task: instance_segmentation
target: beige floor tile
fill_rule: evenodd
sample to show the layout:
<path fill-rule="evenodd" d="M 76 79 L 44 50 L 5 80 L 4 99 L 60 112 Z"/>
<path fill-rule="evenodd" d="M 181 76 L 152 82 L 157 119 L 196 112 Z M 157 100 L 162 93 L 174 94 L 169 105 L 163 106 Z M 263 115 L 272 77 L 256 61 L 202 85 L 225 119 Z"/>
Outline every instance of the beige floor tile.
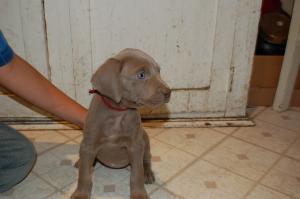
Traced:
<path fill-rule="evenodd" d="M 54 149 L 49 152 L 53 154 L 57 157 L 62 160 L 70 160 L 73 165 L 79 158 L 79 149 L 80 145 L 78 143 L 71 141 L 66 143 L 65 144 Z"/>
<path fill-rule="evenodd" d="M 129 199 L 130 188 L 129 187 L 129 183 L 124 182 L 124 180 L 113 184 L 103 185 L 103 183 L 101 183 L 99 184 L 94 182 L 91 195 L 93 199 Z M 63 190 L 68 197 L 69 198 L 72 194 L 74 191 L 77 185 L 77 182 L 74 182 L 69 186 L 64 189 Z M 104 186 L 113 186 L 113 189 L 109 190 L 105 190 Z M 145 186 L 148 193 L 150 192 L 148 186 Z M 127 179 L 128 181 L 130 180 L 128 179 Z"/>
<path fill-rule="evenodd" d="M 254 180 L 259 179 L 266 171 L 270 172 L 261 180 L 261 185 L 257 185 L 248 195 L 245 199 L 300 199 L 300 162 L 295 160 L 300 160 L 300 122 L 300 112 L 294 109 L 280 114 L 269 109 L 264 110 L 256 108 L 251 111 L 251 117 L 257 118 L 257 127 L 238 128 L 234 127 L 181 129 L 146 128 L 150 138 L 153 168 L 156 178 L 156 184 L 145 186 L 152 199 L 181 199 L 206 198 L 213 199 L 242 198 L 253 186 Z M 22 132 L 33 141 L 40 155 L 33 171 L 22 183 L 13 188 L 12 192 L 7 195 L 0 195 L 1 199 L 30 199 L 34 198 L 63 199 L 69 198 L 77 185 L 78 170 L 72 166 L 78 160 L 79 144 L 82 138 L 81 130 L 27 130 Z M 130 169 L 110 169 L 97 163 L 94 174 L 93 199 L 129 199 L 129 185 Z M 199 160 L 191 165 L 192 161 L 227 135 L 232 133 L 235 138 L 229 137 L 206 154 L 203 160 Z M 294 159 L 283 158 L 269 171 L 270 168 L 280 156 L 269 151 L 282 152 L 288 148 L 286 155 Z M 168 181 L 164 188 L 160 189 L 158 185 Z M 61 190 L 65 193 L 59 193 L 57 189 Z M 299 139 L 291 146 L 295 139 Z M 72 138 L 73 142 L 67 141 Z M 269 149 L 265 151 L 262 147 Z"/>
<path fill-rule="evenodd" d="M 293 199 L 288 196 L 273 190 L 261 185 L 259 185 L 255 187 L 255 189 L 244 199 Z"/>
<path fill-rule="evenodd" d="M 83 136 L 81 135 L 74 140 L 74 141 L 78 143 L 79 144 L 82 142 L 83 138 Z"/>
<path fill-rule="evenodd" d="M 247 115 L 249 118 L 253 118 L 257 116 L 259 114 L 264 110 L 267 108 L 264 106 L 256 106 L 254 107 L 248 107 L 246 111 Z"/>
<path fill-rule="evenodd" d="M 44 198 L 52 193 L 53 193 L 55 192 L 55 188 L 54 188 L 45 182 L 35 175 L 31 173 L 30 175 L 26 177 L 27 178 L 15 187 L 13 189 L 13 197 L 16 199 L 21 199 Z"/>
<path fill-rule="evenodd" d="M 234 138 L 229 138 L 223 142 L 213 150 L 206 155 L 204 159 L 209 161 L 222 167 L 254 180 L 258 180 L 272 165 L 279 157 L 279 155 L 275 154 L 259 147 L 254 146 L 245 142 L 238 140 Z"/>
<path fill-rule="evenodd" d="M 59 192 L 55 192 L 57 193 L 50 195 L 52 196 L 50 196 L 45 199 L 69 199 L 67 196 Z"/>
<path fill-rule="evenodd" d="M 33 131 L 22 131 L 20 132 L 26 136 L 26 137 L 32 141 L 36 149 L 38 154 L 39 154 L 47 150 L 65 142 L 69 139 L 53 130 L 35 130 Z"/>
<path fill-rule="evenodd" d="M 79 136 L 83 135 L 83 131 L 81 130 L 57 130 L 58 132 L 66 136 L 67 137 L 71 138 L 69 139 L 74 139 L 79 137 Z"/>
<path fill-rule="evenodd" d="M 216 128 L 212 128 L 215 130 L 219 132 L 226 133 L 224 134 L 229 134 L 233 133 L 237 128 L 238 130 L 238 127 L 218 127 Z"/>
<path fill-rule="evenodd" d="M 120 169 L 111 169 L 102 165 L 100 165 L 93 173 L 93 179 L 92 198 L 97 199 L 97 198 L 102 199 L 106 198 L 113 199 L 111 198 L 129 199 L 130 189 L 129 181 L 130 177 L 130 169 L 126 168 Z M 63 189 L 63 191 L 69 198 L 75 189 L 77 184 L 77 180 L 70 185 Z M 152 184 L 154 185 L 145 185 L 146 191 L 149 193 L 158 187 L 157 186 L 156 184 Z"/>
<path fill-rule="evenodd" d="M 122 197 L 129 198 L 130 196 L 130 180 L 129 175 L 128 177 L 124 179 L 115 185 L 117 186 L 116 189 L 116 193 L 119 193 L 117 194 L 124 196 Z M 154 184 L 146 184 L 145 186 L 146 192 L 147 190 L 148 195 L 154 190 L 158 188 L 158 186 L 155 182 Z"/>
<path fill-rule="evenodd" d="M 111 169 L 101 165 L 98 169 L 94 171 L 93 176 L 94 187 L 93 188 L 93 195 L 96 196 L 102 196 L 105 191 L 105 187 L 109 185 L 111 185 L 115 186 L 115 192 L 114 190 L 115 195 L 126 196 L 126 193 L 128 193 L 127 189 L 126 189 L 128 185 L 123 181 L 129 180 L 129 177 L 130 173 L 127 168 L 119 169 Z M 125 188 L 126 192 L 124 190 Z"/>
<path fill-rule="evenodd" d="M 146 127 L 144 128 L 147 133 L 149 136 L 149 137 L 153 137 L 160 133 L 164 130 L 166 129 L 162 128 L 154 128 Z"/>
<path fill-rule="evenodd" d="M 173 147 L 169 145 L 163 143 L 154 139 L 150 139 L 152 158 L 152 165 L 155 175 L 157 184 L 161 184 L 169 179 L 177 173 L 195 159 L 196 157 L 189 154 Z"/>
<path fill-rule="evenodd" d="M 291 147 L 287 152 L 286 155 L 287 155 L 298 160 L 300 160 L 300 139 L 298 139 Z"/>
<path fill-rule="evenodd" d="M 75 190 L 77 186 L 77 180 L 75 180 L 75 181 L 66 186 L 61 189 L 61 191 L 68 197 L 66 198 L 70 198 L 72 194 Z"/>
<path fill-rule="evenodd" d="M 94 199 L 128 199 L 130 198 L 124 195 L 126 194 L 121 194 L 117 192 L 103 192 L 103 187 L 99 186 L 98 184 L 94 184 L 92 189 L 91 198 Z M 67 197 L 68 198 L 70 198 L 74 191 L 77 186 L 77 181 L 73 183 L 66 187 L 62 190 Z M 119 186 L 124 186 L 126 185 L 119 184 L 115 186 L 115 190 L 117 190 L 119 191 L 121 187 Z"/>
<path fill-rule="evenodd" d="M 101 194 L 101 196 L 96 196 L 92 198 L 94 199 L 128 199 L 130 198 L 126 196 L 122 196 L 118 194 L 114 193 L 105 193 Z"/>
<path fill-rule="evenodd" d="M 274 167 L 261 182 L 261 183 L 265 185 L 273 188 L 287 194 L 299 199 L 300 197 L 300 162 L 287 158 L 283 158 Z"/>
<path fill-rule="evenodd" d="M 179 128 L 177 129 L 172 129 L 164 130 L 162 133 L 155 137 L 157 139 L 161 141 L 177 147 L 178 148 L 190 153 L 195 154 L 193 155 L 199 156 L 202 154 L 218 142 L 223 138 L 226 136 L 222 134 L 207 128 L 200 128 L 202 129 L 194 128 Z"/>
<path fill-rule="evenodd" d="M 154 162 L 152 163 L 153 167 L 153 171 L 154 171 L 157 183 L 162 184 L 162 183 L 167 181 L 168 180 L 176 174 L 193 160 L 196 158 L 184 152 L 180 151 L 176 149 L 172 149 L 172 150 L 161 156 L 161 161 L 159 162 Z"/>
<path fill-rule="evenodd" d="M 166 188 L 172 192 L 183 196 L 188 199 L 197 199 L 201 198 L 218 199 L 239 199 L 243 197 L 252 186 L 254 182 L 252 181 L 232 173 L 224 169 L 215 166 L 205 161 L 200 160 L 188 168 L 182 173 L 167 184 Z"/>
<path fill-rule="evenodd" d="M 280 153 L 287 149 L 294 140 L 298 137 L 299 137 L 299 134 L 293 131 L 290 131 L 260 120 L 255 120 L 256 126 L 254 127 L 245 127 L 241 128 L 233 134 L 234 136 L 263 147 L 267 148 L 276 152 Z"/>
<path fill-rule="evenodd" d="M 98 184 L 94 182 L 92 189 L 91 198 L 94 199 L 130 199 L 125 197 L 127 196 L 123 196 L 120 194 L 115 192 L 109 193 L 104 193 L 103 191 L 103 187 L 99 186 Z M 74 182 L 62 189 L 62 192 L 68 197 L 66 198 L 70 198 L 73 193 L 75 190 L 77 186 L 77 181 Z M 117 187 L 116 190 L 120 189 L 119 188 L 118 184 L 116 187 Z"/>
<path fill-rule="evenodd" d="M 102 166 L 100 166 L 100 168 L 96 170 L 95 171 L 93 175 L 93 189 L 92 194 L 93 198 L 125 198 L 129 198 L 128 196 L 129 190 L 129 186 L 127 182 L 126 184 L 126 180 L 130 180 L 129 179 L 130 172 L 126 169 L 110 169 L 106 167 Z M 108 187 L 112 187 L 109 190 Z"/>
<path fill-rule="evenodd" d="M 300 106 L 292 106 L 294 107 L 290 107 L 289 109 L 295 111 L 300 112 Z"/>
<path fill-rule="evenodd" d="M 61 166 L 57 168 L 41 175 L 42 178 L 46 180 L 54 186 L 58 188 L 64 187 L 65 186 L 71 183 L 76 180 L 78 176 L 78 172 L 77 169 L 74 168 L 69 166 Z"/>
<path fill-rule="evenodd" d="M 172 146 L 159 141 L 156 139 L 150 138 L 150 147 L 151 145 L 150 149 L 152 156 L 158 157 L 159 156 L 160 156 L 173 149 L 174 147 Z"/>
<path fill-rule="evenodd" d="M 116 169 L 112 169 L 107 167 L 100 164 L 99 163 L 99 167 L 93 172 L 93 180 L 95 184 L 100 184 L 104 185 L 109 184 L 115 184 L 119 183 L 125 179 L 128 179 L 130 175 L 130 169 L 128 168 Z"/>
<path fill-rule="evenodd" d="M 170 192 L 163 189 L 160 189 L 156 191 L 152 194 L 151 195 L 151 199 L 183 199 L 185 198 L 181 196 L 177 196 L 171 193 Z"/>
<path fill-rule="evenodd" d="M 77 143 L 73 142 L 67 142 L 67 143 L 51 150 L 43 154 L 38 156 L 36 164 L 33 170 L 35 172 L 41 175 L 62 166 L 68 166 L 73 167 L 73 166 L 78 159 L 79 157 L 79 146 Z"/>
<path fill-rule="evenodd" d="M 43 154 L 38 156 L 37 159 L 36 163 L 33 169 L 34 172 L 40 175 L 41 175 L 55 169 L 55 168 L 59 167 L 62 160 L 58 158 L 53 154 L 49 152 L 47 152 Z"/>
<path fill-rule="evenodd" d="M 69 142 L 49 151 L 42 155 L 38 156 L 37 162 L 33 170 L 35 172 L 54 186 L 60 188 L 69 184 L 77 179 L 77 168 L 74 167 L 75 162 L 78 160 L 78 156 L 79 147 L 77 143 L 73 142 Z"/>
<path fill-rule="evenodd" d="M 287 111 L 280 113 L 277 112 L 272 110 L 273 109 L 269 108 L 268 109 L 264 111 L 256 117 L 258 119 L 269 122 L 273 124 L 281 127 L 284 128 L 295 131 L 300 133 L 300 112 L 292 111 Z"/>

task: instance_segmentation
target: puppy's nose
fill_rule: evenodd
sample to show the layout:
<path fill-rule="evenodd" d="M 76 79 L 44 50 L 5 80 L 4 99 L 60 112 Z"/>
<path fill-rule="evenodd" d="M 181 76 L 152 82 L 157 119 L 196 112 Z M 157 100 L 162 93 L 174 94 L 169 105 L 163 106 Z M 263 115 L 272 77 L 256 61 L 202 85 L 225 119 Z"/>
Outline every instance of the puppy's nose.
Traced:
<path fill-rule="evenodd" d="M 162 92 L 165 98 L 166 99 L 170 98 L 171 93 L 171 89 L 170 89 L 166 87 L 164 87 L 163 89 L 162 87 Z"/>

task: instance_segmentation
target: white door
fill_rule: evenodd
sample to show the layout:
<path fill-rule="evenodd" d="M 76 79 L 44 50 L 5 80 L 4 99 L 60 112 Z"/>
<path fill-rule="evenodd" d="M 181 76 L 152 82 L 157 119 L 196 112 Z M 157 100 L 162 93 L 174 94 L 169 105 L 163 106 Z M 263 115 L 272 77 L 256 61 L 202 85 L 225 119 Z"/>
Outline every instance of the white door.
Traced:
<path fill-rule="evenodd" d="M 149 117 L 227 117 L 244 117 L 245 113 L 249 83 L 260 11 L 261 0 L 163 0 L 130 0 L 126 1 L 116 0 L 50 0 L 39 2 L 35 0 L 19 0 L 26 7 L 31 4 L 38 4 L 41 8 L 32 11 L 40 13 L 41 21 L 32 21 L 28 19 L 24 25 L 22 21 L 26 14 L 20 14 L 22 30 L 15 30 L 23 37 L 18 41 L 9 35 L 13 34 L 3 24 L 10 23 L 10 12 L 2 13 L 8 7 L 12 9 L 21 5 L 14 5 L 16 1 L 5 0 L 0 2 L 0 11 L 1 15 L 0 26 L 10 42 L 19 44 L 26 41 L 26 29 L 46 34 L 40 36 L 45 41 L 33 41 L 24 46 L 25 50 L 38 42 L 46 55 L 44 59 L 45 63 L 40 65 L 38 69 L 47 68 L 45 73 L 52 82 L 85 106 L 88 106 L 91 96 L 88 95 L 88 90 L 91 86 L 90 77 L 100 64 L 123 48 L 131 47 L 143 50 L 155 58 L 162 68 L 162 77 L 169 84 L 173 91 L 170 103 L 156 110 L 142 109 L 143 113 Z M 10 116 L 10 110 L 0 111 L 1 116 Z M 40 26 L 41 30 L 30 29 L 30 25 L 35 27 Z M 33 53 L 41 54 L 40 49 L 33 49 Z M 2 94 L 1 102 L 8 103 Z M 15 113 L 19 107 L 11 107 Z"/>
<path fill-rule="evenodd" d="M 43 5 L 41 0 L 0 0 L 0 28 L 14 51 L 26 60 L 35 66 L 36 69 L 49 79 L 51 78 L 50 67 L 48 63 L 47 47 L 44 18 L 43 9 Z M 4 118 L 9 117 L 24 117 L 41 116 L 40 111 L 6 91 L 0 88 L 0 117 Z M 23 86 L 27 86 L 25 82 Z"/>

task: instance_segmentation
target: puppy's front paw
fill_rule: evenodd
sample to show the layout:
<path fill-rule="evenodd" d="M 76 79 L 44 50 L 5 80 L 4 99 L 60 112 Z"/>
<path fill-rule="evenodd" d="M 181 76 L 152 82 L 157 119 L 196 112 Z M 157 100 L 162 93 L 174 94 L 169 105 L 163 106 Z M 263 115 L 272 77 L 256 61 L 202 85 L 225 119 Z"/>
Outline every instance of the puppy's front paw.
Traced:
<path fill-rule="evenodd" d="M 148 171 L 147 169 L 144 173 L 144 180 L 145 184 L 153 184 L 155 181 L 155 177 L 153 172 L 150 168 Z"/>
<path fill-rule="evenodd" d="M 146 191 L 145 190 L 139 193 L 132 193 L 130 199 L 149 199 L 149 197 Z"/>
<path fill-rule="evenodd" d="M 90 198 L 88 193 L 84 192 L 83 192 L 76 191 L 72 194 L 71 199 L 89 199 Z"/>

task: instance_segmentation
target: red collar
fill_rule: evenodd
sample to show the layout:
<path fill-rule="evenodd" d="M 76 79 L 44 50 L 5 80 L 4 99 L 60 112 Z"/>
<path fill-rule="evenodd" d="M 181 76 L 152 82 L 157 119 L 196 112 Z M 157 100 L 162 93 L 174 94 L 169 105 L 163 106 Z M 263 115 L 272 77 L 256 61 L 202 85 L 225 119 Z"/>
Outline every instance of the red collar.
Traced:
<path fill-rule="evenodd" d="M 126 111 L 129 109 L 127 108 L 123 108 L 114 106 L 107 97 L 103 96 L 98 90 L 94 89 L 90 89 L 89 92 L 89 94 L 93 94 L 95 93 L 99 95 L 99 97 L 100 95 L 103 102 L 108 108 L 113 110 L 116 111 L 123 112 L 121 111 Z"/>

